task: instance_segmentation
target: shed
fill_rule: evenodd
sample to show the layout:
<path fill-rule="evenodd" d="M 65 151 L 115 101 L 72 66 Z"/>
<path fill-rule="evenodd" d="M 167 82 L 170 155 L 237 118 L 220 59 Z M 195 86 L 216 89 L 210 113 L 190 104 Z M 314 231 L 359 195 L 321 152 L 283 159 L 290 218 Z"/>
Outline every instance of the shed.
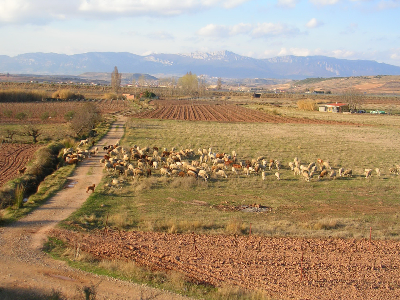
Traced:
<path fill-rule="evenodd" d="M 330 112 L 337 113 L 348 112 L 349 110 L 349 105 L 346 103 L 339 103 L 338 102 L 334 103 L 321 105 L 319 107 L 319 111 L 322 112 Z"/>

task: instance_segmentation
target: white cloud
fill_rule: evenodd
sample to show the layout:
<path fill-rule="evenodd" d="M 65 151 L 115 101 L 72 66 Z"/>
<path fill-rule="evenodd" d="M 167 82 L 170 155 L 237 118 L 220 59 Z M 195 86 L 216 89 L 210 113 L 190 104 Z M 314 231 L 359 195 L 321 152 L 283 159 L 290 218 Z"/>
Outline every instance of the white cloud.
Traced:
<path fill-rule="evenodd" d="M 54 20 L 61 20 L 73 17 L 112 18 L 122 16 L 128 17 L 145 15 L 150 16 L 170 16 L 196 12 L 201 10 L 210 9 L 218 7 L 226 9 L 230 9 L 240 5 L 250 0 L 148 0 L 54 0 L 50 1 L 46 0 L 0 0 L 0 23 L 47 23 Z"/>
<path fill-rule="evenodd" d="M 314 28 L 319 27 L 323 25 L 323 23 L 319 21 L 315 18 L 312 18 L 308 23 L 307 21 L 306 27 L 310 28 Z"/>
<path fill-rule="evenodd" d="M 310 2 L 316 5 L 320 6 L 333 5 L 339 2 L 339 0 L 310 0 Z"/>
<path fill-rule="evenodd" d="M 152 39 L 161 40 L 173 40 L 174 38 L 174 36 L 169 33 L 165 31 L 158 31 L 156 32 L 152 32 L 146 36 Z"/>
<path fill-rule="evenodd" d="M 400 48 L 396 49 L 394 49 L 391 51 L 392 53 L 390 56 L 391 59 L 396 61 L 400 62 Z"/>
<path fill-rule="evenodd" d="M 25 23 L 45 23 L 45 20 L 53 19 L 60 20 L 65 19 L 67 15 L 74 14 L 76 8 L 79 4 L 80 0 L 71 0 L 67 2 L 62 0 L 55 0 L 51 1 L 41 0 L 0 0 L 0 23 L 16 23 L 20 22 Z"/>
<path fill-rule="evenodd" d="M 398 0 L 381 0 L 378 4 L 377 6 L 379 10 L 394 9 L 400 7 L 400 1 Z"/>
<path fill-rule="evenodd" d="M 283 36 L 294 35 L 299 34 L 299 30 L 296 28 L 290 27 L 284 24 L 276 23 L 278 24 L 270 23 L 259 23 L 252 31 L 251 33 L 252 37 L 257 38 L 267 37 L 278 36 Z"/>
<path fill-rule="evenodd" d="M 296 6 L 299 1 L 300 0 L 278 0 L 277 5 L 278 7 L 289 8 L 295 8 Z"/>
<path fill-rule="evenodd" d="M 281 48 L 278 54 L 278 56 L 285 56 L 289 55 L 302 56 L 306 56 L 313 55 L 312 51 L 308 49 L 302 48 L 291 48 L 289 49 L 285 48 Z"/>
<path fill-rule="evenodd" d="M 204 27 L 200 29 L 197 33 L 198 35 L 210 37 L 218 37 L 222 38 L 228 36 L 230 31 L 229 27 L 222 25 L 209 24 Z"/>
<path fill-rule="evenodd" d="M 259 38 L 279 36 L 285 36 L 299 34 L 299 29 L 290 27 L 284 24 L 276 23 L 267 23 L 249 24 L 241 23 L 236 25 L 231 26 L 221 25 L 209 24 L 199 30 L 198 30 L 197 34 L 201 36 L 216 37 L 222 38 L 230 36 L 234 36 L 242 34 L 246 34 L 253 38 Z"/>

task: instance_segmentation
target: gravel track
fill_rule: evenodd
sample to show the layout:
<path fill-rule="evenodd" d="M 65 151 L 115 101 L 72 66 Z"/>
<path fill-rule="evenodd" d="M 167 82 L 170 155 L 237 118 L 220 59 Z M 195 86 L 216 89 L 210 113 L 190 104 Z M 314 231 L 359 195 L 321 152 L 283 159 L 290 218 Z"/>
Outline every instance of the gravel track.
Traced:
<path fill-rule="evenodd" d="M 59 222 L 67 217 L 81 206 L 87 199 L 86 187 L 94 183 L 97 185 L 100 181 L 102 176 L 102 165 L 98 163 L 100 157 L 92 157 L 79 164 L 79 165 L 68 181 L 76 183 L 73 187 L 63 189 L 43 205 L 22 219 L 6 227 L 0 228 L 0 289 L 16 292 L 23 290 L 27 290 L 50 293 L 54 290 L 61 292 L 67 299 L 72 299 L 77 296 L 77 290 L 81 290 L 86 287 L 98 284 L 97 289 L 97 299 L 188 299 L 171 293 L 157 290 L 127 282 L 117 280 L 103 276 L 98 276 L 71 268 L 63 262 L 53 260 L 40 250 L 47 237 L 47 233 Z M 114 144 L 122 138 L 125 119 L 120 117 L 113 125 L 108 134 L 96 145 L 100 150 L 104 145 Z M 103 156 L 102 149 L 98 155 Z"/>

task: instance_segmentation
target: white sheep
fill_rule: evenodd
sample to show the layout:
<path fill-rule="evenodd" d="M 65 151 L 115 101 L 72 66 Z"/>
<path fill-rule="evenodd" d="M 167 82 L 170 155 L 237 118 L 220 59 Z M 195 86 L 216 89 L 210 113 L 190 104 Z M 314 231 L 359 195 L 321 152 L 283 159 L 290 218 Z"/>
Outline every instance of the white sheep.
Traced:
<path fill-rule="evenodd" d="M 209 178 L 209 176 L 206 171 L 201 169 L 200 171 L 199 169 L 198 175 L 199 177 L 204 179 L 206 182 Z"/>
<path fill-rule="evenodd" d="M 365 178 L 368 178 L 372 176 L 372 169 L 365 169 L 364 172 Z"/>
<path fill-rule="evenodd" d="M 219 170 L 214 172 L 217 177 L 222 177 L 226 178 L 228 177 L 225 172 L 224 170 Z"/>
<path fill-rule="evenodd" d="M 261 174 L 262 176 L 262 177 L 263 182 L 266 178 L 266 172 L 264 171 L 263 170 Z"/>
<path fill-rule="evenodd" d="M 275 175 L 278 181 L 279 180 L 281 179 L 281 174 L 279 172 L 275 172 Z"/>
<path fill-rule="evenodd" d="M 171 173 L 167 170 L 169 169 L 162 167 L 164 168 L 160 168 L 161 177 L 162 176 L 171 176 Z"/>
<path fill-rule="evenodd" d="M 308 182 L 310 181 L 310 179 L 309 172 L 307 170 L 303 170 L 302 173 L 303 178 Z"/>
<path fill-rule="evenodd" d="M 337 171 L 333 170 L 329 173 L 331 174 L 329 175 L 331 179 L 335 179 L 336 177 L 336 172 Z"/>
<path fill-rule="evenodd" d="M 339 169 L 338 172 L 340 177 L 342 177 L 345 170 L 343 167 Z"/>
<path fill-rule="evenodd" d="M 352 177 L 352 169 L 347 169 L 343 172 L 343 176 Z"/>
<path fill-rule="evenodd" d="M 376 175 L 379 177 L 381 176 L 381 173 L 379 168 L 375 168 Z"/>

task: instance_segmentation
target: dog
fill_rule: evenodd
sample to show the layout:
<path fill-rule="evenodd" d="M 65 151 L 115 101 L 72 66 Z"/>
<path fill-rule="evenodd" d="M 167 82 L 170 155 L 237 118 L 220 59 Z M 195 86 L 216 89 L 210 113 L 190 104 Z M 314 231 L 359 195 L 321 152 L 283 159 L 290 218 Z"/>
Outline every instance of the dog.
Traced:
<path fill-rule="evenodd" d="M 86 193 L 88 193 L 89 190 L 93 190 L 91 191 L 94 192 L 95 186 L 95 184 L 91 184 L 93 185 L 87 187 Z"/>

